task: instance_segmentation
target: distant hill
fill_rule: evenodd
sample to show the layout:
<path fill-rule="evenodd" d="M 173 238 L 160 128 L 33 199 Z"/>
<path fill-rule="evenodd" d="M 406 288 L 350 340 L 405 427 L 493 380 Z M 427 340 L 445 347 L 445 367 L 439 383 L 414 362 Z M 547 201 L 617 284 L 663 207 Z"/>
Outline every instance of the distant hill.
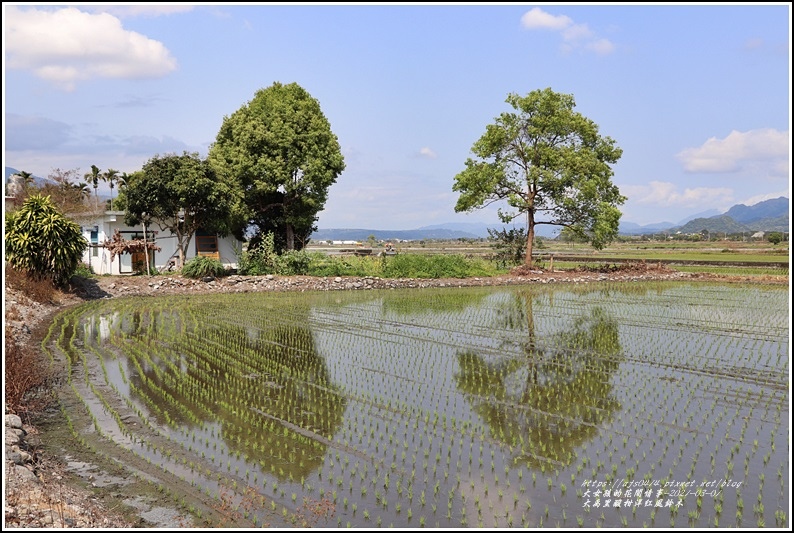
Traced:
<path fill-rule="evenodd" d="M 735 233 L 765 231 L 789 231 L 790 226 L 789 207 L 789 199 L 785 197 L 780 197 L 775 199 L 768 200 L 749 206 L 738 204 L 729 209 L 725 214 L 713 217 L 694 219 L 679 227 L 671 228 L 670 232 L 695 233 L 706 231 L 713 233 Z"/>
<path fill-rule="evenodd" d="M 712 234 L 726 233 L 730 234 L 735 233 L 750 232 L 751 228 L 743 224 L 738 223 L 731 217 L 727 215 L 720 215 L 720 216 L 705 218 L 697 218 L 686 223 L 685 225 L 674 228 L 674 232 L 680 232 L 686 234 L 700 233 L 706 231 Z"/>
<path fill-rule="evenodd" d="M 430 229 L 398 230 L 386 230 L 353 228 L 349 229 L 341 228 L 334 228 L 330 229 L 319 229 L 311 234 L 310 238 L 314 241 L 343 240 L 364 241 L 368 239 L 370 235 L 374 235 L 377 240 L 452 240 L 462 238 L 475 239 L 480 237 L 472 233 L 456 230 L 442 228 Z"/>
<path fill-rule="evenodd" d="M 733 206 L 725 213 L 736 221 L 742 223 L 748 223 L 765 219 L 780 217 L 789 213 L 789 199 L 785 197 L 781 197 L 774 199 L 766 200 L 750 206 L 739 204 Z"/>
<path fill-rule="evenodd" d="M 753 231 L 789 231 L 789 199 L 785 197 L 763 201 L 751 206 L 740 204 L 735 205 L 724 213 L 720 213 L 715 210 L 709 210 L 684 218 L 676 224 L 670 223 L 657 223 L 642 226 L 634 223 L 621 221 L 619 233 L 623 235 L 637 235 L 662 232 L 698 233 L 705 230 L 716 233 L 737 233 Z"/>
<path fill-rule="evenodd" d="M 724 214 L 718 210 L 714 209 L 704 211 L 686 217 L 680 220 L 672 226 L 681 226 L 694 219 L 699 218 L 708 218 Z"/>
<path fill-rule="evenodd" d="M 363 241 L 368 239 L 370 235 L 374 235 L 377 240 L 447 240 L 488 238 L 488 228 L 497 228 L 501 227 L 499 223 L 490 224 L 480 223 L 447 223 L 420 227 L 410 230 L 354 229 L 339 228 L 319 229 L 309 237 L 314 241 L 341 240 L 348 240 Z M 558 229 L 545 225 L 537 227 L 536 231 L 539 236 L 551 238 L 557 234 Z"/>

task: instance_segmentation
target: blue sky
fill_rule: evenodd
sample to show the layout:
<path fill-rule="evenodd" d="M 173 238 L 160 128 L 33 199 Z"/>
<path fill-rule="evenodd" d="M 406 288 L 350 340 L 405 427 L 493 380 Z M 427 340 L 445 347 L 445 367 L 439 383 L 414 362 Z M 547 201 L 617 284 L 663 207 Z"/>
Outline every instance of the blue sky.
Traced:
<path fill-rule="evenodd" d="M 504 102 L 508 94 L 547 88 L 575 96 L 576 110 L 591 119 L 624 150 L 612 180 L 628 198 L 622 220 L 642 224 L 678 220 L 695 213 L 790 195 L 791 7 L 789 3 L 751 4 L 606 5 L 540 4 L 379 5 L 177 4 L 41 5 L 4 3 L 3 165 L 47 177 L 55 168 L 89 173 L 92 164 L 125 172 L 136 171 L 153 155 L 195 150 L 205 156 L 224 119 L 273 82 L 298 83 L 318 100 L 342 148 L 347 168 L 331 188 L 319 228 L 409 229 L 448 222 L 497 222 L 495 208 L 456 215 L 453 180 L 471 154 L 471 146 L 500 113 L 513 110 Z"/>

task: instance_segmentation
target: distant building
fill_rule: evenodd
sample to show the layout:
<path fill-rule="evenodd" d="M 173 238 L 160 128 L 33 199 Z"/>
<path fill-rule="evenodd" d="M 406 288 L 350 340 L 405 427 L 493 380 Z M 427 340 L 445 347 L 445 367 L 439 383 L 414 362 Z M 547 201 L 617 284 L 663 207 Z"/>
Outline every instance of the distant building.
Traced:
<path fill-rule="evenodd" d="M 763 239 L 765 236 L 765 232 L 763 231 L 758 231 L 751 236 L 752 239 Z"/>

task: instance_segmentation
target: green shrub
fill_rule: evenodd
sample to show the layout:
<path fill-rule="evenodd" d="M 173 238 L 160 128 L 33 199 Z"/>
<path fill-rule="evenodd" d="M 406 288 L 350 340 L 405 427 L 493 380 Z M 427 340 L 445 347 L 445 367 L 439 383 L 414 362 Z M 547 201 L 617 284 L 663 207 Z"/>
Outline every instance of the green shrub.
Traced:
<path fill-rule="evenodd" d="M 34 195 L 27 198 L 19 210 L 6 214 L 5 233 L 5 250 L 7 264 L 38 280 L 49 279 L 57 286 L 65 286 L 81 262 L 82 255 L 88 244 L 82 233 L 79 225 L 67 218 L 58 211 L 49 196 Z"/>
<path fill-rule="evenodd" d="M 225 269 L 221 262 L 216 259 L 204 256 L 196 256 L 185 263 L 182 269 L 182 275 L 189 278 L 197 279 L 207 277 L 219 277 L 225 274 Z"/>
<path fill-rule="evenodd" d="M 458 254 L 442 255 L 400 254 L 395 256 L 384 258 L 383 271 L 383 277 L 392 278 L 428 278 L 432 279 L 445 278 L 464 278 L 476 276 L 491 276 L 497 274 L 497 269 L 483 259 L 470 259 Z"/>
<path fill-rule="evenodd" d="M 330 256 L 320 253 L 313 257 L 309 267 L 309 275 L 321 277 L 328 276 L 382 277 L 382 261 L 374 257 L 342 256 Z"/>
<path fill-rule="evenodd" d="M 527 236 L 525 228 L 517 228 L 499 230 L 488 228 L 489 238 L 494 242 L 491 246 L 495 251 L 494 258 L 500 266 L 505 267 L 512 266 L 524 263 L 526 252 Z M 536 238 L 535 247 L 542 248 Z"/>
<path fill-rule="evenodd" d="M 268 232 L 263 238 L 260 243 L 251 249 L 245 251 L 240 254 L 238 262 L 238 270 L 240 274 L 257 276 L 259 275 L 276 274 L 278 270 L 278 255 L 275 251 L 274 236 L 272 232 Z"/>
<path fill-rule="evenodd" d="M 311 261 L 314 254 L 312 254 L 304 250 L 289 250 L 278 256 L 275 262 L 275 274 L 288 276 L 293 275 L 304 275 L 308 274 Z"/>
<path fill-rule="evenodd" d="M 73 276 L 84 278 L 88 279 L 94 277 L 94 273 L 90 265 L 84 263 L 80 263 L 75 270 Z"/>

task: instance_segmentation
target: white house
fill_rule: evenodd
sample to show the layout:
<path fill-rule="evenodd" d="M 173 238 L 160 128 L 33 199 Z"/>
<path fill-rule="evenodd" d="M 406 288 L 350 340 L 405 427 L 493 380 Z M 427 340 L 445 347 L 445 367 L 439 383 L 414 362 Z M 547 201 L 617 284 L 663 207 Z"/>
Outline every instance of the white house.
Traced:
<path fill-rule="evenodd" d="M 148 242 L 153 242 L 162 249 L 158 251 L 149 250 L 149 264 L 151 269 L 161 271 L 168 269 L 178 257 L 177 241 L 176 236 L 167 231 L 162 231 L 155 223 L 144 229 L 142 225 L 130 226 L 124 225 L 124 211 L 107 211 L 100 215 L 76 219 L 77 223 L 81 226 L 82 232 L 89 245 L 83 256 L 83 262 L 91 266 L 93 272 L 97 274 L 131 274 L 145 269 L 145 253 L 124 254 L 118 255 L 111 260 L 111 252 L 102 246 L 106 240 L 111 240 L 117 229 L 125 240 L 144 239 Z M 232 236 L 223 237 L 199 231 L 190 240 L 187 246 L 185 260 L 201 255 L 217 258 L 227 268 L 237 269 L 238 255 L 242 249 L 243 242 Z"/>

